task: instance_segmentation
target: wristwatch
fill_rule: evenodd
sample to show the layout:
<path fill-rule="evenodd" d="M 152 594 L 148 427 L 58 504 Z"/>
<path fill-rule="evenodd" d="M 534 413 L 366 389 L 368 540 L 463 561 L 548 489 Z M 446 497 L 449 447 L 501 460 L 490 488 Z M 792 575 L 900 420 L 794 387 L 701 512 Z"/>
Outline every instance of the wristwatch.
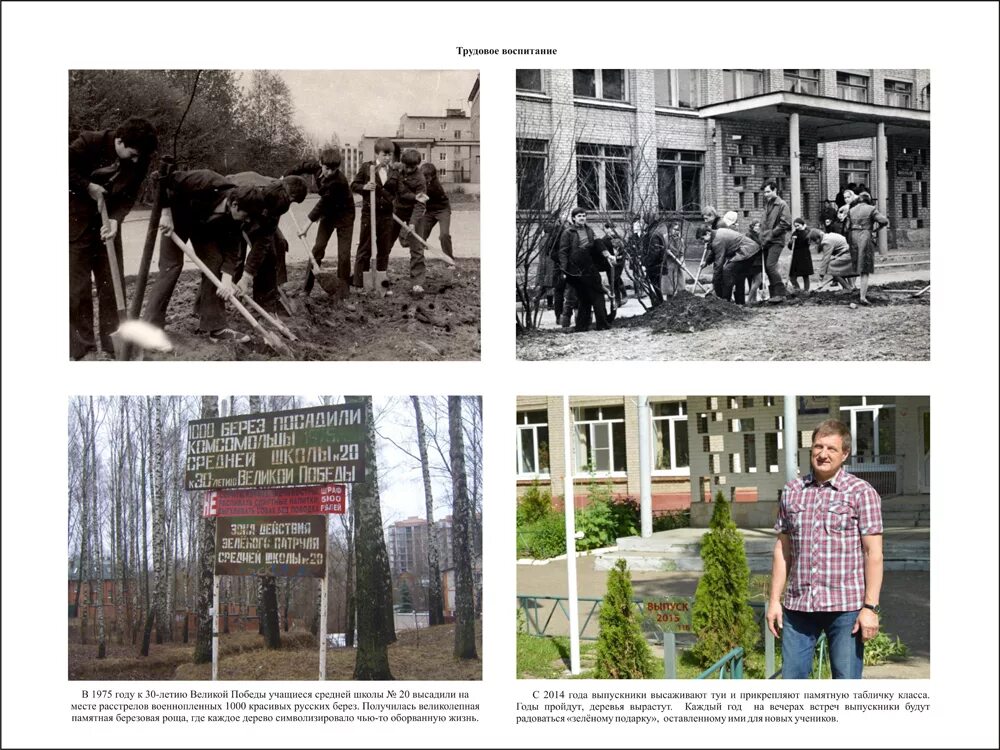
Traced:
<path fill-rule="evenodd" d="M 864 603 L 862 607 L 873 611 L 877 615 L 879 615 L 881 611 L 880 606 L 876 604 L 875 605 Z"/>

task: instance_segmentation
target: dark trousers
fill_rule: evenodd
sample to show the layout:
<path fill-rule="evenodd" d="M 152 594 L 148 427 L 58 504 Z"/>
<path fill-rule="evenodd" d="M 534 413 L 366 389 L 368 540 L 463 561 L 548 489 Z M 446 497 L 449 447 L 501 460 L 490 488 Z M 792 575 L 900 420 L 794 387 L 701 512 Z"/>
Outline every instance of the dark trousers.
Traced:
<path fill-rule="evenodd" d="M 271 238 L 271 246 L 270 250 L 261 261 L 253 278 L 252 293 L 253 300 L 270 313 L 277 313 L 279 309 L 279 298 L 278 285 L 286 279 L 284 257 L 288 248 L 287 241 L 278 229 Z M 234 276 L 234 281 L 239 281 L 244 269 L 241 265 Z"/>
<path fill-rule="evenodd" d="M 663 297 L 661 289 L 661 271 L 662 267 L 660 264 L 646 267 L 646 275 L 651 287 L 650 292 L 650 298 L 653 305 L 658 304 L 663 302 Z"/>
<path fill-rule="evenodd" d="M 408 248 L 410 253 L 410 273 L 411 283 L 415 285 L 422 285 L 425 279 L 426 269 L 424 254 L 424 245 L 410 236 L 410 232 L 398 223 L 392 219 L 390 249 L 394 246 L 396 241 L 402 235 L 401 245 Z M 394 206 L 394 212 L 397 217 L 407 224 L 412 223 L 416 232 L 423 219 L 424 211 L 422 203 L 415 206 Z"/>
<path fill-rule="evenodd" d="M 769 290 L 772 297 L 776 296 L 781 297 L 786 294 L 786 290 L 778 270 L 778 263 L 784 246 L 783 242 L 767 243 L 761 252 L 765 252 L 765 259 L 764 264 L 769 284 Z"/>
<path fill-rule="evenodd" d="M 371 243 L 371 227 L 368 209 L 362 209 L 359 243 L 355 261 L 353 281 L 355 287 L 362 287 L 364 283 L 363 273 L 370 270 L 372 252 Z M 392 234 L 392 227 L 394 223 L 391 213 L 382 215 L 376 214 L 376 270 L 381 271 L 387 270 L 389 255 L 393 240 Z"/>
<path fill-rule="evenodd" d="M 589 274 L 582 276 L 567 276 L 567 282 L 574 290 L 578 299 L 578 305 L 576 327 L 576 331 L 585 331 L 589 329 L 591 321 L 591 309 L 596 319 L 596 330 L 603 330 L 609 327 L 607 319 L 602 285 L 598 274 Z"/>
<path fill-rule="evenodd" d="M 143 317 L 152 324 L 162 328 L 166 323 L 167 312 L 174 289 L 183 268 L 185 255 L 169 237 L 163 237 L 160 241 L 158 273 L 153 283 Z M 228 325 L 224 301 L 216 295 L 216 287 L 202 274 L 199 291 L 195 303 L 195 312 L 200 317 L 199 330 L 212 331 L 222 329 Z M 191 240 L 196 254 L 216 276 L 220 277 L 224 259 L 223 238 L 207 236 Z"/>
<path fill-rule="evenodd" d="M 737 304 L 744 305 L 746 301 L 746 281 L 751 281 L 759 274 L 761 262 L 760 253 L 750 258 L 729 264 L 723 274 L 732 286 L 732 292 L 734 300 Z"/>
<path fill-rule="evenodd" d="M 454 258 L 450 228 L 451 212 L 450 207 L 438 210 L 426 211 L 417 223 L 416 230 L 422 239 L 427 239 L 436 224 L 440 224 L 439 233 L 439 243 L 441 248 L 448 257 Z"/>
<path fill-rule="evenodd" d="M 715 296 L 728 301 L 732 297 L 734 283 L 732 274 L 726 272 L 721 268 L 717 268 L 713 270 L 712 285 Z"/>
<path fill-rule="evenodd" d="M 349 217 L 336 219 L 324 216 L 320 218 L 317 228 L 317 234 L 312 253 L 318 264 L 324 259 L 327 246 L 335 231 L 337 235 L 337 277 L 346 283 L 351 283 L 351 244 L 353 237 L 354 218 L 352 213 Z M 311 291 L 315 280 L 310 266 L 306 276 L 305 291 Z"/>
<path fill-rule="evenodd" d="M 109 354 L 114 352 L 110 336 L 119 326 L 116 301 L 105 242 L 100 239 L 98 227 L 94 225 L 86 229 L 81 236 L 69 242 L 69 257 L 70 355 L 74 359 L 79 359 L 97 348 L 94 332 L 94 314 L 91 281 L 92 276 L 97 289 L 100 348 Z M 119 271 L 123 279 L 122 260 L 121 226 L 114 240 Z"/>

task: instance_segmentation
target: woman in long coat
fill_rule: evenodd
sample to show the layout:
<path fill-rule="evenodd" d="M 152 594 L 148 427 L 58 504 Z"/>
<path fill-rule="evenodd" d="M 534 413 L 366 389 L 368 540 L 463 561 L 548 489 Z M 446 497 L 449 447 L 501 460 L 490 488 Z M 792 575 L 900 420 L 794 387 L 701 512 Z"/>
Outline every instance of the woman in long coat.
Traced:
<path fill-rule="evenodd" d="M 860 303 L 865 305 L 869 304 L 866 296 L 870 274 L 874 273 L 875 267 L 874 257 L 877 244 L 877 232 L 888 226 L 889 220 L 872 205 L 870 193 L 862 192 L 850 207 L 848 215 L 849 231 L 848 240 L 856 259 L 856 272 L 860 277 Z"/>

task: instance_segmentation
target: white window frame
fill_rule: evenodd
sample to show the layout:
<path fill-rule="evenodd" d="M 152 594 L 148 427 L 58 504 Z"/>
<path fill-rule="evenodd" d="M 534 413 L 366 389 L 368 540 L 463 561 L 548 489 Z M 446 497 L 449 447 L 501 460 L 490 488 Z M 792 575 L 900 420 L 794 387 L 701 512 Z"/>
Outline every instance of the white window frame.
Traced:
<path fill-rule="evenodd" d="M 527 412 L 540 411 L 545 412 L 545 409 L 518 409 L 518 416 L 523 415 L 524 422 L 518 420 L 516 444 L 517 478 L 523 479 L 549 478 L 551 474 L 551 452 L 549 458 L 549 468 L 544 471 L 529 472 L 524 470 L 522 463 L 523 450 L 522 433 L 526 431 L 532 432 L 534 466 L 540 468 L 538 428 L 543 427 L 548 428 L 547 415 L 544 423 L 529 422 L 527 418 Z"/>
<path fill-rule="evenodd" d="M 872 87 L 871 76 L 847 71 L 836 71 L 835 76 L 845 76 L 849 79 L 843 83 L 839 80 L 836 81 L 837 98 L 847 101 L 852 101 L 864 103 L 870 103 L 872 99 Z M 863 89 L 865 92 L 865 96 L 864 100 L 851 98 L 842 95 L 842 89 L 855 91 Z M 864 87 L 856 83 L 851 82 L 850 78 L 862 78 L 866 81 Z"/>
<path fill-rule="evenodd" d="M 601 144 L 585 142 L 577 143 L 574 152 L 577 169 L 576 205 L 591 211 L 606 213 L 623 213 L 629 211 L 632 203 L 635 186 L 633 182 L 633 151 L 631 145 Z M 629 194 L 626 201 L 626 205 L 620 208 L 609 208 L 608 204 L 607 181 L 607 175 L 608 167 L 612 164 L 625 164 L 628 171 L 628 182 Z M 581 195 L 579 178 L 581 161 L 589 161 L 598 164 L 598 206 L 593 206 L 582 205 L 580 201 Z M 600 147 L 600 154 L 581 154 L 579 149 L 580 145 Z M 625 156 L 607 156 L 607 148 L 623 149 L 627 152 Z"/>
<path fill-rule="evenodd" d="M 445 131 L 448 129 L 448 125 L 447 121 L 445 121 L 440 123 L 440 130 Z"/>
<path fill-rule="evenodd" d="M 908 108 L 913 108 L 914 97 L 913 93 L 914 89 L 914 85 L 912 81 L 908 81 L 886 78 L 883 82 L 883 86 L 885 105 L 890 106 Z M 889 100 L 891 96 L 906 96 L 906 104 L 890 104 Z M 909 88 L 905 90 L 900 89 L 895 89 L 898 84 Z"/>
<path fill-rule="evenodd" d="M 695 69 L 682 69 L 688 70 L 695 75 L 695 81 L 693 101 L 690 105 L 683 105 L 679 104 L 679 78 L 678 74 L 680 69 L 670 69 L 666 70 L 669 89 L 667 98 L 669 103 L 655 103 L 656 108 L 674 108 L 688 110 L 694 109 L 698 107 L 699 103 L 697 75 Z M 654 92 L 654 103 L 657 97 L 655 90 Z M 654 87 L 655 85 L 655 74 L 654 76 Z"/>
<path fill-rule="evenodd" d="M 613 424 L 618 423 L 625 423 L 624 416 L 620 418 L 604 418 L 603 410 L 609 407 L 617 409 L 618 405 L 603 405 L 594 407 L 575 407 L 573 413 L 573 429 L 574 477 L 587 477 L 591 474 L 585 470 L 587 465 L 593 465 L 587 456 L 581 467 L 579 451 L 583 446 L 579 438 L 578 428 L 587 427 L 591 445 L 596 444 L 596 430 L 600 427 L 607 428 L 609 464 L 612 467 L 610 471 L 604 471 L 594 468 L 593 475 L 600 478 L 615 477 L 623 477 L 627 475 L 627 452 L 625 467 L 621 470 L 614 470 L 615 445 Z M 585 408 L 596 408 L 600 411 L 598 419 L 591 419 L 585 420 L 578 418 Z"/>
<path fill-rule="evenodd" d="M 676 463 L 677 457 L 676 441 L 677 429 L 683 429 L 686 433 L 688 429 L 688 418 L 687 405 L 685 401 L 677 402 L 659 402 L 663 403 L 678 403 L 680 407 L 680 413 L 676 415 L 663 415 L 657 416 L 650 408 L 651 418 L 651 434 L 655 437 L 651 442 L 651 458 L 652 476 L 690 476 L 690 436 L 688 436 L 688 465 L 679 467 Z M 670 445 L 671 467 L 667 469 L 656 469 L 656 453 L 659 442 L 657 438 L 656 422 L 667 422 L 664 428 L 668 430 L 670 438 Z"/>
<path fill-rule="evenodd" d="M 619 99 L 606 98 L 603 93 L 603 78 L 602 73 L 604 69 L 578 69 L 581 70 L 592 70 L 594 74 L 595 88 L 595 95 L 579 94 L 575 93 L 575 83 L 573 93 L 574 99 L 579 99 L 587 101 L 599 100 L 604 101 L 620 103 L 630 103 L 630 91 L 628 69 L 607 69 L 610 70 L 621 70 L 623 81 L 623 98 Z"/>
<path fill-rule="evenodd" d="M 881 411 L 896 408 L 895 404 L 869 403 L 867 396 L 862 396 L 862 404 L 858 405 L 840 407 L 840 411 L 847 414 L 848 418 L 844 420 L 850 427 L 852 439 L 852 458 L 858 456 L 857 423 L 858 415 L 862 413 L 872 413 L 872 431 L 873 443 L 877 450 L 879 443 L 879 419 Z M 896 471 L 895 461 L 889 465 L 880 463 L 872 470 L 881 471 Z M 897 437 L 893 435 L 894 445 Z M 892 455 L 896 456 L 895 451 Z"/>
<path fill-rule="evenodd" d="M 517 87 L 516 83 L 517 79 L 516 72 L 515 73 L 515 83 L 517 92 L 522 93 L 527 93 L 537 95 L 544 95 L 546 92 L 546 80 L 547 78 L 545 69 L 524 69 L 527 70 L 538 70 L 539 74 L 540 84 L 538 89 Z"/>
<path fill-rule="evenodd" d="M 754 96 L 765 93 L 765 78 L 763 69 L 723 69 L 723 88 L 725 88 L 725 76 L 730 73 L 741 74 L 733 76 L 733 94 L 732 99 L 726 99 L 724 93 L 724 100 L 729 101 Z M 759 74 L 760 78 L 760 90 L 757 95 L 752 93 L 746 94 L 744 90 L 743 73 L 750 73 Z"/>
<path fill-rule="evenodd" d="M 462 131 L 460 130 L 456 130 L 454 131 L 453 131 L 455 140 L 456 139 L 461 139 L 461 135 Z"/>
<path fill-rule="evenodd" d="M 438 160 L 441 161 L 445 161 L 447 160 L 447 156 L 446 152 L 439 152 L 439 155 Z"/>
<path fill-rule="evenodd" d="M 820 69 L 783 69 L 783 78 L 785 90 L 797 93 L 804 93 L 810 95 L 819 95 L 820 91 Z M 815 77 L 801 75 L 801 70 L 815 70 Z M 803 82 L 815 91 L 801 91 Z"/>
<path fill-rule="evenodd" d="M 422 131 L 426 130 L 426 123 L 422 121 L 418 123 L 418 130 Z"/>

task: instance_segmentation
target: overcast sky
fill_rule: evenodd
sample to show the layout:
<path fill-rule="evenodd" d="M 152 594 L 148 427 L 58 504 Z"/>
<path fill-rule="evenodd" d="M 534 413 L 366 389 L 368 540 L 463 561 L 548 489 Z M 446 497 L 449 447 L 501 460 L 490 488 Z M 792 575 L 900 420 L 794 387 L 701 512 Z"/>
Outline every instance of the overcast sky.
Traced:
<path fill-rule="evenodd" d="M 287 70 L 278 72 L 290 86 L 296 109 L 296 120 L 306 132 L 323 142 L 336 132 L 342 143 L 356 144 L 362 135 L 394 136 L 402 114 L 430 116 L 443 116 L 446 108 L 462 108 L 468 113 L 468 98 L 478 74 L 477 70 L 403 71 L 380 70 L 372 71 Z"/>

